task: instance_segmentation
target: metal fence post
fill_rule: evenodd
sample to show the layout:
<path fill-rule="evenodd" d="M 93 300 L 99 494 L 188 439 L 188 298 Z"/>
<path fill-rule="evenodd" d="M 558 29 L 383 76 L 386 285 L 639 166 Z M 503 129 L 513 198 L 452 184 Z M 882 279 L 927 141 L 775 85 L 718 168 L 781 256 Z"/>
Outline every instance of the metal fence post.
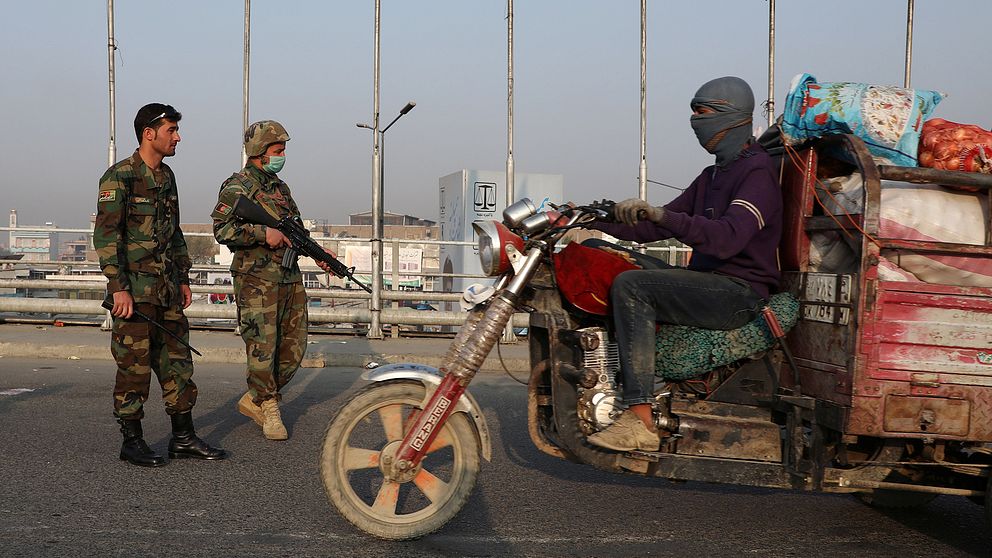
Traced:
<path fill-rule="evenodd" d="M 397 292 L 399 284 L 399 242 L 397 239 L 393 239 L 391 244 L 392 254 L 391 260 L 392 270 L 391 274 L 392 282 L 391 290 Z M 399 338 L 399 324 L 393 324 L 391 337 L 395 338 Z M 394 300 L 392 304 L 392 308 L 395 309 L 399 308 L 399 302 Z"/>

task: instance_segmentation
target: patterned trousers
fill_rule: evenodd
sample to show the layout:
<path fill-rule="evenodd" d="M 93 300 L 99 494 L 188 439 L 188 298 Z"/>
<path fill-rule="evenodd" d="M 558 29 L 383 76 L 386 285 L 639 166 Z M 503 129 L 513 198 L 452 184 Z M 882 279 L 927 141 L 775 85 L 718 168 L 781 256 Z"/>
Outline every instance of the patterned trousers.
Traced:
<path fill-rule="evenodd" d="M 149 396 L 150 374 L 153 370 L 162 389 L 162 395 L 168 415 L 187 412 L 195 405 L 198 390 L 192 380 L 193 366 L 190 351 L 170 336 L 142 319 L 133 316 L 127 320 L 115 317 L 112 330 L 111 351 L 117 363 L 117 371 L 114 392 L 114 415 L 123 420 L 140 420 L 144 417 L 143 405 Z M 170 331 L 188 342 L 188 321 L 180 307 L 166 307 L 145 303 L 135 303 L 135 309 L 154 319 Z"/>
<path fill-rule="evenodd" d="M 246 346 L 248 391 L 257 405 L 269 398 L 281 399 L 280 390 L 288 384 L 298 369 L 305 353 L 308 328 L 307 299 L 302 282 L 280 283 L 262 280 L 252 275 L 239 275 L 234 276 L 234 288 L 238 310 L 240 331 Z"/>

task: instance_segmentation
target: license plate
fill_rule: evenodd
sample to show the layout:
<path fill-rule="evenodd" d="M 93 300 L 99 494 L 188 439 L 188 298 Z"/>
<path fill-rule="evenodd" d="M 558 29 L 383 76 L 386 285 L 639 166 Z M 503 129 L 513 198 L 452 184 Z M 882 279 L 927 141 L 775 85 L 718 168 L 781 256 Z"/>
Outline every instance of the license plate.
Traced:
<path fill-rule="evenodd" d="M 805 282 L 802 294 L 803 306 L 803 319 L 813 321 L 843 325 L 848 325 L 850 318 L 850 308 L 853 279 L 851 275 L 843 275 L 816 273 L 808 273 L 805 277 Z M 820 301 L 829 304 L 815 304 Z"/>

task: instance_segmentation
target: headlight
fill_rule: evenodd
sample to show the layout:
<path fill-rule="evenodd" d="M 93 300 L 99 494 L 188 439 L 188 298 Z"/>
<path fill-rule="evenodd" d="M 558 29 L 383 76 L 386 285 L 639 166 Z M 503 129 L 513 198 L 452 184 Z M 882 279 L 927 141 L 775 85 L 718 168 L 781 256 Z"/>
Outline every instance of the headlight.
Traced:
<path fill-rule="evenodd" d="M 504 247 L 512 243 L 519 251 L 523 250 L 523 240 L 517 235 L 511 232 L 506 226 L 499 222 L 490 220 L 491 221 L 474 221 L 472 226 L 478 238 L 477 243 L 483 273 L 490 277 L 502 274 L 510 268 L 510 263 Z"/>

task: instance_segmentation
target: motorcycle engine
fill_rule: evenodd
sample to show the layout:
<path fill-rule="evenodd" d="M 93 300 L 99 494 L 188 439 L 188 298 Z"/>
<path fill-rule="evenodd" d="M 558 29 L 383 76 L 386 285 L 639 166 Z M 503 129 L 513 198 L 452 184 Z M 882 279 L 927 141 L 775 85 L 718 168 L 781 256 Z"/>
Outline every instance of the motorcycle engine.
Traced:
<path fill-rule="evenodd" d="M 600 339 L 597 349 L 584 351 L 582 364 L 584 368 L 593 370 L 597 377 L 597 383 L 590 389 L 578 388 L 578 416 L 580 420 L 579 426 L 585 435 L 600 431 L 612 424 L 623 410 L 618 405 L 621 399 L 616 390 L 616 377 L 619 370 L 619 355 L 617 345 L 610 341 L 605 328 L 590 327 L 578 331 L 585 333 L 591 333 Z"/>

